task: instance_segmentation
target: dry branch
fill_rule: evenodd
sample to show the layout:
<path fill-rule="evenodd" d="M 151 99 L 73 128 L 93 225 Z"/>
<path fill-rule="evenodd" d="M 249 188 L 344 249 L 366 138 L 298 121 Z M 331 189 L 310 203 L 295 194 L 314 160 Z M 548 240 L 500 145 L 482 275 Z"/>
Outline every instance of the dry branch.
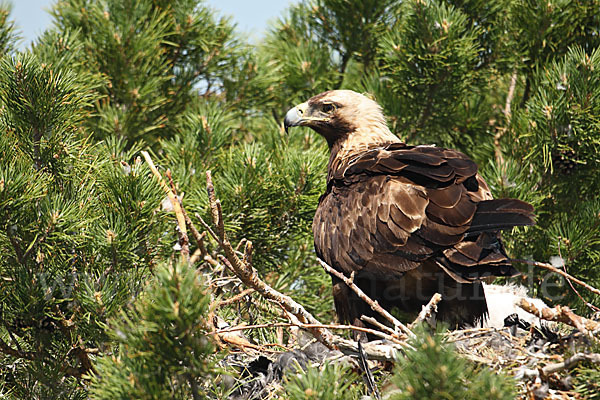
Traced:
<path fill-rule="evenodd" d="M 526 264 L 546 269 L 556 273 L 575 283 L 584 287 L 595 294 L 600 295 L 600 290 L 595 288 L 580 280 L 572 276 L 566 272 L 555 267 L 550 264 L 533 261 L 518 259 L 513 259 L 512 261 Z"/>
<path fill-rule="evenodd" d="M 374 311 L 381 315 L 394 326 L 396 332 L 402 331 L 406 335 L 413 337 L 414 333 L 405 325 L 399 321 L 386 310 L 381 307 L 378 302 L 373 300 L 364 293 L 353 281 L 353 276 L 349 278 L 342 273 L 334 269 L 322 260 L 318 259 L 319 262 L 326 272 L 340 279 L 357 294 L 359 298 L 366 302 L 371 308 Z"/>
<path fill-rule="evenodd" d="M 244 325 L 223 329 L 210 333 L 219 335 L 240 330 L 283 327 L 301 328 L 311 332 L 315 329 L 334 329 L 353 330 L 368 333 L 385 339 L 390 342 L 385 343 L 381 341 L 373 341 L 366 343 L 362 343 L 363 350 L 369 359 L 384 361 L 395 361 L 397 353 L 402 352 L 404 348 L 411 346 L 391 336 L 377 330 L 349 325 L 321 324 L 305 324 L 292 322 L 290 323 L 275 323 L 252 325 Z M 359 354 L 358 343 L 332 334 L 332 342 L 342 354 L 356 356 Z"/>
<path fill-rule="evenodd" d="M 178 224 L 178 232 L 180 240 L 181 250 L 181 254 L 186 261 L 189 261 L 189 240 L 186 227 L 186 221 L 182 209 L 180 201 L 172 190 L 167 184 L 153 162 L 148 152 L 144 151 L 140 151 L 160 185 L 166 193 L 173 207 L 174 212 L 175 212 Z"/>
<path fill-rule="evenodd" d="M 323 324 L 308 324 L 288 322 L 277 322 L 279 323 L 274 323 L 250 325 L 242 325 L 234 327 L 222 329 L 211 333 L 220 335 L 224 333 L 228 333 L 236 331 L 264 328 L 287 327 L 297 327 L 302 329 L 309 330 L 314 328 L 331 329 L 350 330 L 367 333 L 388 340 L 401 346 L 406 346 L 405 342 L 399 340 L 391 335 L 372 329 L 368 328 L 351 325 Z"/>
<path fill-rule="evenodd" d="M 331 349 L 337 349 L 346 354 L 357 355 L 359 350 L 356 342 L 345 339 L 332 333 L 328 329 L 347 329 L 360 330 L 388 340 L 393 343 L 370 342 L 363 345 L 364 351 L 371 359 L 393 361 L 397 352 L 402 350 L 403 342 L 396 337 L 376 330 L 351 326 L 322 324 L 300 304 L 296 302 L 290 297 L 277 291 L 260 279 L 257 272 L 251 265 L 252 255 L 252 243 L 249 241 L 239 242 L 244 248 L 244 253 L 238 256 L 238 252 L 231 244 L 225 229 L 221 204 L 216 195 L 210 171 L 206 171 L 207 189 L 211 214 L 216 232 L 197 214 L 195 215 L 207 231 L 216 241 L 226 255 L 219 255 L 219 260 L 239 279 L 249 288 L 242 293 L 245 294 L 254 291 L 258 293 L 264 298 L 277 304 L 283 308 L 292 321 L 288 326 L 299 327 L 307 330 L 319 341 Z M 218 263 L 207 253 L 204 243 L 205 234 L 198 231 L 185 211 L 181 202 L 174 192 L 174 185 L 171 189 L 158 171 L 148 153 L 144 151 L 142 153 L 152 172 L 167 195 L 173 206 L 177 220 L 184 259 L 189 263 L 189 240 L 186 229 L 188 226 L 198 244 L 199 254 L 194 254 L 194 261 L 200 256 L 214 265 Z M 224 341 L 240 348 L 255 348 L 255 347 L 223 335 L 229 331 L 223 330 L 215 333 Z M 403 325 L 397 321 L 393 324 L 408 333 L 413 334 Z M 267 326 L 277 326 L 277 324 L 270 324 Z"/>
<path fill-rule="evenodd" d="M 213 221 L 217 228 L 217 239 L 221 248 L 222 248 L 226 256 L 221 259 L 245 285 L 255 290 L 265 298 L 282 305 L 284 309 L 294 315 L 302 323 L 321 325 L 321 323 L 301 305 L 296 302 L 290 297 L 275 290 L 260 279 L 255 269 L 249 264 L 244 263 L 237 255 L 229 240 L 224 228 L 224 225 L 220 203 L 216 196 L 211 174 L 210 171 L 206 171 L 207 183 L 207 189 Z M 314 335 L 324 344 L 330 348 L 335 348 L 332 333 L 322 328 L 311 328 L 310 331 Z M 249 241 L 245 249 L 244 259 L 249 260 L 251 256 L 252 247 Z"/>
<path fill-rule="evenodd" d="M 565 323 L 576 328 L 580 331 L 585 334 L 596 331 L 600 329 L 600 323 L 577 315 L 566 306 L 557 306 L 553 308 L 544 308 L 540 310 L 533 304 L 522 298 L 518 304 L 521 308 L 530 313 L 535 315 L 540 318 L 545 320 Z"/>
<path fill-rule="evenodd" d="M 423 306 L 421 311 L 417 317 L 407 328 L 412 329 L 420 323 L 424 321 L 432 315 L 432 312 L 437 312 L 437 305 L 442 299 L 441 294 L 435 293 L 430 300 L 427 305 Z"/>
<path fill-rule="evenodd" d="M 540 377 L 546 377 L 551 374 L 572 368 L 581 362 L 586 361 L 596 364 L 600 364 L 600 354 L 594 353 L 589 354 L 581 353 L 577 353 L 561 362 L 549 364 L 539 369 L 525 369 L 521 371 L 522 377 L 526 379 L 535 379 Z"/>
<path fill-rule="evenodd" d="M 257 272 L 251 265 L 252 245 L 250 241 L 245 242 L 243 258 L 239 257 L 230 242 L 224 227 L 221 205 L 216 195 L 210 171 L 206 171 L 207 189 L 213 222 L 216 227 L 216 232 L 212 231 L 208 225 L 197 215 L 210 234 L 215 238 L 226 256 L 219 258 L 246 286 L 253 289 L 263 297 L 280 305 L 283 309 L 297 320 L 298 324 L 307 330 L 322 343 L 331 349 L 338 349 L 346 354 L 358 355 L 358 348 L 357 343 L 340 337 L 330 332 L 328 328 L 339 327 L 338 325 L 325 325 L 321 323 L 301 305 L 288 296 L 277 291 L 260 279 Z M 396 343 L 384 344 L 373 342 L 368 343 L 363 346 L 365 353 L 372 359 L 391 361 L 395 359 L 395 354 L 403 348 L 397 338 L 393 338 Z M 391 336 L 381 332 L 372 331 L 379 336 L 385 335 L 391 340 Z"/>
<path fill-rule="evenodd" d="M 547 365 L 542 368 L 542 372 L 545 376 L 553 373 L 572 368 L 574 366 L 583 361 L 588 361 L 596 364 L 600 364 L 600 354 L 595 353 L 591 354 L 577 353 L 561 362 Z"/>
<path fill-rule="evenodd" d="M 250 288 L 246 289 L 234 296 L 225 300 L 220 301 L 215 304 L 215 307 L 221 307 L 237 302 L 241 300 L 245 297 L 251 294 L 255 291 L 253 288 Z"/>

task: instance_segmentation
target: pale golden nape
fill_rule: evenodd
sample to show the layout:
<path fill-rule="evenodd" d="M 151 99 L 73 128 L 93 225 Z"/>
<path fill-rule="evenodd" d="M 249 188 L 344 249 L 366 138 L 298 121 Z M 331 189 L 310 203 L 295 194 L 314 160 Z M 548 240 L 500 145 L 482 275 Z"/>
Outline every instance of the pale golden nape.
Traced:
<path fill-rule="evenodd" d="M 336 112 L 340 119 L 355 127 L 354 131 L 348 136 L 342 145 L 344 149 L 361 150 L 368 149 L 381 144 L 397 143 L 401 140 L 389 130 L 382 108 L 377 102 L 362 94 L 349 90 L 332 90 L 319 100 L 324 101 L 329 101 L 343 105 Z"/>

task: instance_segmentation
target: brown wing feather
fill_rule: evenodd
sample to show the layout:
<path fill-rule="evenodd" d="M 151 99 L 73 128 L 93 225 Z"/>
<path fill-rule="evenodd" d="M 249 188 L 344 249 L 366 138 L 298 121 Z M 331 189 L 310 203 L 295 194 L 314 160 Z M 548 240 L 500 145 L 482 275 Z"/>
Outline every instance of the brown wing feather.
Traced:
<path fill-rule="evenodd" d="M 460 281 L 488 274 L 510 274 L 514 272 L 498 238 L 498 233 L 486 234 L 486 240 L 480 240 L 481 233 L 469 233 L 474 220 L 479 224 L 472 229 L 497 230 L 509 225 L 512 220 L 503 221 L 502 216 L 511 215 L 522 224 L 533 224 L 532 209 L 528 209 L 518 200 L 492 201 L 488 187 L 478 174 L 476 164 L 458 151 L 425 146 L 411 147 L 398 143 L 382 148 L 373 149 L 344 159 L 333 160 L 329 174 L 328 192 L 323 198 L 316 213 L 313 227 L 317 254 L 331 265 L 346 272 L 361 271 L 377 274 L 403 273 L 419 266 L 421 262 L 431 257 Z"/>

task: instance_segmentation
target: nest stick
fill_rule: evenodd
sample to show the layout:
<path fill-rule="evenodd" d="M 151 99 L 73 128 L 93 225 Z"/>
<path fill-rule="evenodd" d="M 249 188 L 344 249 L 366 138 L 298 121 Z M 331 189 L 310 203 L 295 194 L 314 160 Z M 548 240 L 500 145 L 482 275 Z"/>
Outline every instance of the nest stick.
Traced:
<path fill-rule="evenodd" d="M 521 299 L 518 305 L 524 310 L 539 317 L 544 320 L 560 322 L 567 324 L 576 328 L 584 334 L 589 335 L 589 332 L 593 332 L 600 329 L 600 323 L 597 322 L 578 315 L 565 306 L 557 306 L 553 308 L 547 308 L 538 309 L 536 306 L 525 299 Z"/>

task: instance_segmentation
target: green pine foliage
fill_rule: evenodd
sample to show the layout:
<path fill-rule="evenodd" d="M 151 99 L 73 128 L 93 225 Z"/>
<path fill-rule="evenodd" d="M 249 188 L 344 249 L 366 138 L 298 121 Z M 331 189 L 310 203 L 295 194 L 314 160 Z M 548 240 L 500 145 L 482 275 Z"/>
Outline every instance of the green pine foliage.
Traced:
<path fill-rule="evenodd" d="M 555 60 L 537 74 L 530 98 L 516 116 L 512 135 L 518 145 L 511 149 L 513 157 L 520 158 L 534 171 L 529 177 L 523 176 L 518 182 L 528 182 L 540 198 L 537 204 L 538 224 L 529 232 L 531 240 L 521 242 L 524 248 L 518 251 L 531 253 L 537 259 L 548 259 L 552 256 L 561 256 L 572 274 L 586 279 L 591 285 L 598 286 L 600 282 L 598 274 L 594 272 L 594 267 L 600 258 L 599 204 L 596 195 L 600 187 L 597 156 L 600 144 L 599 127 L 597 119 L 600 88 L 598 69 L 600 57 L 597 49 L 588 54 L 582 47 L 574 47 L 561 59 Z M 548 295 L 564 300 L 584 311 L 585 307 L 579 297 L 564 285 L 551 291 Z M 594 303 L 599 300 L 586 293 L 586 301 Z"/>
<path fill-rule="evenodd" d="M 210 294 L 194 269 L 186 264 L 158 265 L 152 283 L 132 305 L 108 321 L 110 336 L 116 346 L 112 355 L 108 353 L 96 361 L 96 372 L 92 378 L 90 394 L 92 399 L 195 399 L 206 398 L 206 389 L 210 390 L 217 371 L 214 364 L 219 360 L 214 357 L 215 347 L 207 333 L 207 318 L 209 314 Z"/>
<path fill-rule="evenodd" d="M 0 5 L 0 56 L 9 53 L 14 50 L 18 37 L 16 33 L 15 25 L 13 21 L 9 20 L 10 13 L 11 11 L 11 7 L 9 3 L 1 2 Z"/>
<path fill-rule="evenodd" d="M 135 0 L 102 2 L 86 0 L 62 0 L 52 9 L 57 29 L 62 32 L 79 31 L 84 49 L 84 57 L 88 70 L 108 78 L 97 91 L 102 97 L 95 106 L 95 117 L 89 121 L 97 138 L 115 137 L 122 138 L 130 145 L 139 140 L 152 145 L 160 137 L 171 137 L 175 135 L 177 117 L 195 103 L 197 96 L 218 93 L 237 66 L 242 51 L 233 32 L 233 25 L 225 18 L 216 19 L 212 11 L 204 5 L 198 6 L 196 1 L 171 2 L 146 0 L 140 1 Z"/>
<path fill-rule="evenodd" d="M 477 84 L 481 77 L 481 70 L 476 68 L 480 60 L 479 54 L 482 50 L 478 43 L 479 30 L 470 23 L 467 16 L 459 10 L 440 2 L 414 0 L 407 2 L 397 10 L 397 21 L 384 37 L 381 44 L 381 72 L 386 81 L 384 88 L 393 92 L 393 99 L 387 99 L 387 103 L 393 102 L 397 118 L 395 127 L 405 139 L 420 142 L 430 141 L 447 146 L 458 143 L 468 146 L 474 143 L 464 143 L 456 130 L 465 114 L 471 92 L 477 89 Z"/>
<path fill-rule="evenodd" d="M 308 365 L 306 369 L 290 375 L 286 377 L 285 388 L 286 399 L 293 400 L 353 400 L 361 398 L 361 392 L 360 387 L 357 383 L 358 377 L 348 369 L 338 364 L 331 364 L 327 363 L 319 367 Z"/>
<path fill-rule="evenodd" d="M 86 358 L 78 355 L 78 346 L 96 347 L 106 340 L 104 326 L 105 320 L 141 290 L 140 280 L 149 274 L 158 254 L 164 257 L 172 242 L 163 242 L 166 224 L 157 210 L 164 194 L 150 177 L 148 168 L 116 141 L 94 144 L 84 134 L 83 120 L 89 116 L 89 104 L 96 98 L 93 90 L 83 87 L 71 71 L 61 70 L 40 62 L 35 56 L 26 53 L 4 58 L 0 66 L 0 91 L 2 100 L 0 156 L 0 246 L 3 256 L 0 260 L 2 319 L 0 339 L 19 353 L 2 354 L 2 364 L 6 366 L 4 377 L 7 387 L 15 398 L 69 398 L 68 393 L 80 391 L 72 377 L 87 371 Z"/>
<path fill-rule="evenodd" d="M 515 399 L 515 382 L 484 367 L 478 367 L 458 355 L 449 344 L 444 343 L 442 334 L 432 334 L 421 328 L 416 331 L 417 335 L 411 342 L 413 349 L 406 350 L 405 354 L 399 356 L 396 371 L 390 380 L 396 385 L 398 390 L 389 397 L 394 400 L 402 400 L 417 399 L 422 400 L 447 399 L 498 400 L 502 399 L 509 400 Z"/>
<path fill-rule="evenodd" d="M 435 144 L 459 149 L 477 161 L 495 196 L 523 199 L 535 205 L 538 225 L 503 233 L 510 255 L 544 262 L 561 257 L 569 273 L 600 288 L 599 160 L 600 66 L 600 1 L 552 0 L 409 0 L 405 1 L 299 0 L 291 5 L 256 44 L 247 43 L 230 19 L 197 0 L 59 0 L 52 9 L 53 23 L 26 52 L 16 52 L 17 32 L 7 5 L 0 5 L 0 393 L 6 398 L 60 398 L 112 397 L 183 398 L 217 395 L 203 384 L 215 375 L 213 349 L 202 332 L 207 311 L 206 289 L 189 268 L 175 263 L 177 236 L 173 212 L 164 206 L 165 195 L 138 154 L 148 149 L 162 174 L 169 168 L 175 186 L 190 217 L 210 220 L 204 172 L 211 169 L 223 209 L 226 228 L 234 244 L 244 237 L 254 243 L 253 265 L 267 282 L 296 299 L 323 321 L 333 320 L 330 278 L 315 264 L 311 230 L 312 217 L 324 185 L 328 154 L 325 142 L 312 131 L 299 129 L 287 136 L 280 123 L 288 108 L 324 90 L 344 88 L 370 93 L 383 106 L 392 131 L 411 144 Z M 425 382 L 441 383 L 451 398 L 478 398 L 495 390 L 498 398 L 506 398 L 507 379 L 464 362 L 443 343 L 422 333 L 417 352 L 408 352 L 394 378 L 405 398 L 440 398 Z M 358 396 L 357 378 L 331 365 L 288 380 L 284 387 L 289 398 L 307 398 L 321 392 L 336 399 Z M 525 282 L 546 301 L 568 305 L 587 315 L 586 301 L 598 305 L 599 299 L 582 290 L 583 301 L 564 283 L 539 270 L 522 268 Z M 231 324 L 281 321 L 281 310 L 256 295 L 218 310 Z M 274 329 L 246 332 L 256 342 L 276 342 Z M 587 377 L 598 373 L 591 364 L 578 369 L 580 390 Z M 223 286 L 214 294 L 227 297 L 232 286 Z M 218 252 L 216 242 L 206 239 L 209 252 Z"/>
<path fill-rule="evenodd" d="M 574 383 L 575 389 L 583 398 L 590 400 L 596 400 L 600 399 L 600 370 L 589 366 L 580 367 L 576 378 Z"/>

